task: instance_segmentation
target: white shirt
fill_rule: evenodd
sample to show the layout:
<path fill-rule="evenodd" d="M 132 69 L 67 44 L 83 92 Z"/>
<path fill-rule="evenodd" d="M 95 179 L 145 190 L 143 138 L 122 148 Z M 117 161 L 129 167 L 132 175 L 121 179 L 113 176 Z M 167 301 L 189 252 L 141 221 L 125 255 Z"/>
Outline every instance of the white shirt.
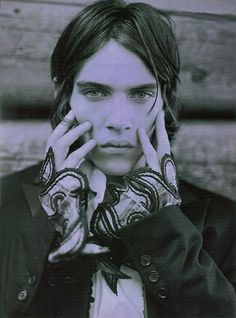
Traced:
<path fill-rule="evenodd" d="M 146 312 L 145 296 L 144 293 L 141 279 L 138 272 L 124 265 L 122 265 L 120 270 L 124 273 L 133 278 L 131 279 L 119 279 L 117 283 L 117 295 L 110 289 L 101 273 L 101 270 L 99 270 L 94 274 L 92 278 L 93 283 L 92 294 L 95 300 L 91 305 L 89 314 L 89 318 L 142 318 L 147 317 Z"/>

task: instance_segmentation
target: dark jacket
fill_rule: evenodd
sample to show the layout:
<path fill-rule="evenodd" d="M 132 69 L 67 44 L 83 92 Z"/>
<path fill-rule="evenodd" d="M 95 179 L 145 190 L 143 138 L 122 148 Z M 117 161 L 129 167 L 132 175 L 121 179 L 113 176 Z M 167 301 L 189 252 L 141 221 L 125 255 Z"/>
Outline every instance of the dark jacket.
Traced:
<path fill-rule="evenodd" d="M 236 205 L 229 200 L 197 188 L 185 182 L 180 181 L 180 190 L 183 203 L 181 207 L 171 206 L 162 209 L 152 214 L 148 217 L 122 230 L 121 235 L 122 252 L 132 260 L 134 266 L 141 276 L 145 289 L 149 318 L 174 317 L 186 317 L 213 318 L 220 317 L 231 318 L 236 317 L 236 298 L 235 294 L 236 274 Z M 3 178 L 1 185 L 1 197 L 0 246 L 1 257 L 0 296 L 0 317 L 63 318 L 84 318 L 88 316 L 90 302 L 94 301 L 91 296 L 91 276 L 95 269 L 95 260 L 91 257 L 79 257 L 75 260 L 54 265 L 50 265 L 47 260 L 47 256 L 52 245 L 54 233 L 38 200 L 39 186 L 32 181 L 40 169 L 38 165 L 16 174 Z"/>

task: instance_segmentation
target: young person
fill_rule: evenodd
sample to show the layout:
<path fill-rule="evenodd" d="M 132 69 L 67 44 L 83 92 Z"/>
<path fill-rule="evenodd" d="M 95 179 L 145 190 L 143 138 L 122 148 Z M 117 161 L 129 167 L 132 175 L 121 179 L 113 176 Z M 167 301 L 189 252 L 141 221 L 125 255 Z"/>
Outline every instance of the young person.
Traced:
<path fill-rule="evenodd" d="M 4 179 L 2 183 L 1 242 L 1 317 L 155 317 L 234 317 L 236 313 L 235 290 L 235 204 L 228 200 L 205 191 L 177 179 L 176 167 L 172 156 L 170 142 L 177 127 L 175 92 L 178 80 L 179 62 L 178 52 L 170 20 L 165 14 L 147 4 L 139 3 L 128 4 L 120 0 L 98 2 L 85 8 L 67 26 L 60 37 L 53 53 L 51 63 L 52 78 L 55 85 L 55 105 L 51 119 L 54 130 L 47 143 L 46 156 L 40 170 L 39 165 Z"/>

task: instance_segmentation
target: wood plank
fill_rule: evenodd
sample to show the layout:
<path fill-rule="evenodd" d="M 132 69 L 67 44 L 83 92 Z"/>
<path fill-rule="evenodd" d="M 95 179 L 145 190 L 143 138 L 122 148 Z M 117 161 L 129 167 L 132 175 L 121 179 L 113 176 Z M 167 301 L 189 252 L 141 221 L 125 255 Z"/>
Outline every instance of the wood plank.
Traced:
<path fill-rule="evenodd" d="M 223 194 L 235 200 L 236 170 L 236 126 L 234 122 L 227 122 L 187 121 L 182 123 L 182 126 L 176 137 L 172 150 L 176 158 L 180 177 L 209 190 L 215 191 L 220 194 Z M 0 128 L 0 175 L 7 174 L 24 169 L 27 166 L 34 164 L 43 159 L 45 149 L 46 141 L 51 132 L 50 124 L 46 121 L 6 121 L 1 123 Z"/>
<path fill-rule="evenodd" d="M 36 3 L 28 3 L 15 1 L 9 2 L 4 1 L 1 7 L 0 18 L 0 26 L 12 29 L 40 32 L 61 32 L 72 17 L 81 10 L 81 7 L 75 6 L 55 6 L 54 4 Z"/>
<path fill-rule="evenodd" d="M 145 0 L 147 1 L 139 0 L 129 0 L 129 2 L 145 2 L 150 4 L 162 10 L 165 10 L 173 12 L 177 12 L 181 11 L 198 13 L 221 14 L 227 14 L 232 15 L 236 14 L 236 5 L 234 0 L 227 0 L 223 1 L 219 0 L 178 0 L 179 1 L 171 0 Z"/>
<path fill-rule="evenodd" d="M 53 102 L 53 86 L 49 78 L 49 62 L 45 62 L 15 59 L 0 58 L 0 66 L 2 73 L 8 75 L 4 77 L 0 75 L 0 85 L 2 90 L 1 103 L 1 110 L 3 115 L 7 112 L 9 117 L 13 116 L 12 112 L 16 111 L 21 112 L 26 112 L 25 114 L 19 113 L 16 115 L 26 117 L 32 117 L 44 116 L 45 112 L 49 114 L 51 106 Z M 197 110 L 199 112 L 205 110 L 215 112 L 235 111 L 235 90 L 227 85 L 228 78 L 227 74 L 220 74 L 220 72 L 214 72 L 211 76 L 209 80 L 205 79 L 196 83 L 191 79 L 193 70 L 195 70 L 190 68 L 181 73 L 182 84 L 178 96 L 185 106 L 185 113 Z"/>
<path fill-rule="evenodd" d="M 49 63 L 47 62 L 31 61 L 16 59 L 1 58 L 0 61 L 0 67 L 3 74 L 7 74 L 7 76 L 0 76 L 0 84 L 2 92 L 1 101 L 1 113 L 7 112 L 10 117 L 15 117 L 11 112 L 17 111 L 20 118 L 22 116 L 21 112 L 25 112 L 24 116 L 37 118 L 42 112 L 42 114 L 46 111 L 49 115 L 49 106 L 51 105 L 53 98 L 53 89 L 49 77 Z"/>
<path fill-rule="evenodd" d="M 1 24 L 5 27 L 0 36 L 3 44 L 0 48 L 0 66 L 2 70 L 0 77 L 0 84 L 2 88 L 2 108 L 8 109 L 15 105 L 27 106 L 47 107 L 52 104 L 52 89 L 49 78 L 49 58 L 61 30 L 67 22 L 80 8 L 73 6 L 68 6 L 48 4 L 11 1 L 5 1 L 1 14 L 3 18 Z M 198 14 L 189 16 L 173 15 L 176 26 L 176 34 L 181 56 L 182 68 L 181 76 L 182 84 L 179 90 L 179 97 L 186 106 L 187 110 L 193 109 L 218 111 L 229 110 L 235 113 L 236 87 L 236 63 L 235 54 L 236 32 L 236 20 L 217 16 L 207 16 Z M 20 12 L 14 12 L 18 8 Z"/>
<path fill-rule="evenodd" d="M 181 64 L 181 72 L 180 76 L 182 83 L 179 92 L 180 97 L 186 105 L 191 105 L 196 107 L 201 106 L 203 110 L 206 107 L 211 109 L 220 104 L 224 107 L 232 107 L 235 111 L 236 91 L 236 61 L 235 54 L 236 32 L 236 21 L 225 21 L 221 23 L 217 21 L 204 19 L 201 20 L 187 17 L 175 17 L 176 29 L 176 34 L 180 52 Z"/>
<path fill-rule="evenodd" d="M 27 2 L 15 1 L 3 1 L 0 14 L 1 18 L 0 23 L 1 27 L 17 28 L 17 29 L 41 31 L 48 32 L 60 32 L 71 18 L 81 10 L 81 1 L 78 2 L 78 5 L 56 5 L 52 3 L 42 2 L 37 1 L 32 3 L 32 1 Z M 223 18 L 236 20 L 236 5 L 230 5 L 226 11 L 224 10 L 227 6 L 224 1 L 223 3 L 217 0 L 207 0 L 216 4 L 211 6 L 203 6 L 204 1 L 192 2 L 192 6 L 188 7 L 190 3 L 185 0 L 180 0 L 184 3 L 179 6 L 179 2 L 172 1 L 160 1 L 160 9 L 166 10 L 172 12 L 173 17 L 181 15 L 188 15 L 193 16 L 194 13 L 198 19 L 202 15 L 197 13 L 203 13 L 202 17 L 217 18 L 221 20 Z M 215 12 L 210 8 L 216 8 L 219 4 L 219 9 Z M 176 6 L 176 10 L 171 10 L 174 4 Z M 198 8 L 205 8 L 201 10 L 196 10 L 195 7 Z M 149 1 L 154 3 L 156 1 Z"/>
<path fill-rule="evenodd" d="M 197 12 L 201 12 L 215 14 L 236 14 L 236 7 L 235 0 L 197 0 L 199 1 L 193 0 L 180 0 L 176 1 L 172 0 L 130 0 L 126 2 L 145 2 L 152 5 L 157 7 L 162 10 L 175 11 Z M 4 0 L 7 2 L 14 2 L 35 3 L 52 4 L 72 6 L 85 6 L 95 1 L 92 0 L 67 0 L 69 1 L 63 0 L 22 0 L 18 1 L 10 0 Z"/>

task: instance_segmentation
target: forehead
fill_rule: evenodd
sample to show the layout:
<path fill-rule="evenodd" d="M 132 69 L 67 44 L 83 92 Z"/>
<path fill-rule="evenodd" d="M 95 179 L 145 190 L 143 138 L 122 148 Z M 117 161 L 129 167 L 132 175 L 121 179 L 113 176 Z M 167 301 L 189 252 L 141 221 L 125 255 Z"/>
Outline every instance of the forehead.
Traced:
<path fill-rule="evenodd" d="M 88 60 L 82 68 L 77 74 L 74 81 L 92 81 L 115 85 L 120 86 L 127 85 L 131 86 L 146 83 L 155 82 L 155 78 L 147 67 L 141 59 L 137 55 L 126 48 L 114 40 L 111 40 Z"/>

